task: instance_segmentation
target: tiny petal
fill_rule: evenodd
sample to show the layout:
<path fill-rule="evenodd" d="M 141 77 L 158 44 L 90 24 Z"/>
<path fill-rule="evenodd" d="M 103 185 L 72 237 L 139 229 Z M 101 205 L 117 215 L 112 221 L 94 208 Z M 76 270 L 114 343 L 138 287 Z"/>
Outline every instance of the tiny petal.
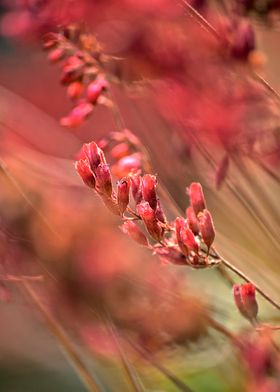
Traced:
<path fill-rule="evenodd" d="M 201 184 L 199 183 L 192 183 L 188 189 L 187 188 L 187 192 L 189 195 L 191 205 L 196 215 L 197 215 L 201 212 L 206 208 L 206 204 Z"/>

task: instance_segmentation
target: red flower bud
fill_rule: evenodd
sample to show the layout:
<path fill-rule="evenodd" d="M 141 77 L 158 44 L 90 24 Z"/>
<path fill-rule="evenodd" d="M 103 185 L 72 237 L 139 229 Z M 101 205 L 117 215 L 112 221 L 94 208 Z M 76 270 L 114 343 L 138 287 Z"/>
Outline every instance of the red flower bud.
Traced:
<path fill-rule="evenodd" d="M 185 225 L 185 220 L 181 217 L 177 217 L 175 221 L 176 236 L 178 245 L 180 249 L 184 255 L 188 255 L 189 251 L 189 248 L 185 245 L 182 239 L 181 232 Z"/>
<path fill-rule="evenodd" d="M 192 183 L 188 189 L 187 188 L 187 192 L 189 195 L 191 205 L 196 215 L 198 215 L 200 211 L 201 212 L 206 208 L 206 204 L 201 184 L 199 183 Z"/>
<path fill-rule="evenodd" d="M 67 93 L 68 97 L 72 99 L 76 99 L 80 97 L 82 94 L 83 90 L 83 86 L 81 82 L 77 81 L 75 81 L 70 84 L 67 89 Z"/>
<path fill-rule="evenodd" d="M 186 210 L 187 223 L 189 227 L 195 235 L 198 235 L 199 233 L 199 223 L 196 215 L 192 207 L 193 206 L 189 206 Z"/>
<path fill-rule="evenodd" d="M 112 193 L 112 182 L 110 170 L 108 165 L 102 163 L 98 165 L 99 166 L 95 169 L 96 183 L 96 191 L 101 194 L 111 197 Z"/>
<path fill-rule="evenodd" d="M 62 48 L 56 48 L 49 53 L 48 58 L 51 62 L 57 62 L 63 59 L 63 58 L 65 54 L 65 50 Z"/>
<path fill-rule="evenodd" d="M 233 286 L 233 292 L 235 303 L 238 309 L 242 315 L 246 318 L 250 320 L 252 320 L 256 318 L 258 313 L 258 305 L 256 299 L 255 286 L 251 283 L 245 283 L 241 285 L 237 284 Z"/>
<path fill-rule="evenodd" d="M 121 228 L 124 233 L 128 235 L 135 241 L 141 245 L 145 246 L 149 246 L 148 241 L 145 235 L 134 222 L 130 221 L 125 221 Z"/>
<path fill-rule="evenodd" d="M 152 209 L 153 208 L 155 210 L 157 206 L 157 197 L 155 188 L 156 186 L 156 177 L 148 174 L 146 176 L 145 174 L 142 180 L 142 185 L 143 199 L 148 202 Z"/>
<path fill-rule="evenodd" d="M 151 208 L 148 202 L 142 201 L 141 203 L 137 205 L 137 212 L 140 216 L 144 223 L 149 233 L 156 241 L 160 242 L 162 238 L 163 234 L 163 229 L 158 222 L 155 215 L 155 211 Z"/>
<path fill-rule="evenodd" d="M 93 104 L 96 104 L 99 97 L 106 88 L 107 86 L 107 82 L 103 79 L 99 79 L 101 80 L 97 80 L 90 83 L 87 89 L 87 97 L 89 101 Z"/>
<path fill-rule="evenodd" d="M 106 160 L 103 152 L 94 141 L 83 145 L 83 152 L 84 156 L 88 159 L 89 165 L 92 171 L 94 172 L 100 163 L 106 164 Z"/>
<path fill-rule="evenodd" d="M 135 175 L 131 177 L 131 184 L 132 194 L 136 204 L 138 204 L 142 201 L 143 197 L 142 192 L 142 177 L 139 176 L 139 175 Z"/>
<path fill-rule="evenodd" d="M 123 178 L 118 182 L 117 189 L 117 203 L 119 207 L 120 213 L 123 214 L 127 207 L 129 203 L 129 196 L 130 182 L 128 178 Z"/>
<path fill-rule="evenodd" d="M 92 105 L 87 102 L 81 102 L 76 106 L 75 106 L 68 116 L 61 119 L 60 122 L 62 126 L 71 127 L 75 127 L 81 125 L 88 116 L 92 113 L 93 109 Z"/>
<path fill-rule="evenodd" d="M 199 223 L 200 231 L 202 238 L 208 249 L 209 250 L 214 240 L 215 236 L 215 231 L 212 218 L 210 213 L 208 210 L 204 210 L 203 212 L 199 214 L 198 219 L 199 217 Z"/>
<path fill-rule="evenodd" d="M 75 162 L 75 168 L 77 172 L 80 176 L 85 184 L 91 188 L 95 189 L 95 178 L 92 172 L 91 171 L 87 160 L 80 159 L 80 160 Z"/>
<path fill-rule="evenodd" d="M 193 251 L 196 253 L 198 253 L 199 247 L 198 243 L 197 243 L 194 235 L 190 228 L 186 225 L 182 228 L 181 227 L 180 233 L 182 241 L 185 247 L 192 251 Z"/>

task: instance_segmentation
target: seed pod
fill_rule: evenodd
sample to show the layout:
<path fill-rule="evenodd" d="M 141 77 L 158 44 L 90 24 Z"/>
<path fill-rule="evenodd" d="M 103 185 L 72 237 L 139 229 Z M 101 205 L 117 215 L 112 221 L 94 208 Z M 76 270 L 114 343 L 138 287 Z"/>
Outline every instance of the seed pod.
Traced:
<path fill-rule="evenodd" d="M 143 199 L 148 202 L 152 209 L 155 210 L 157 206 L 157 202 L 156 187 L 156 177 L 148 174 L 145 174 L 142 180 L 142 185 Z"/>
<path fill-rule="evenodd" d="M 199 223 L 200 231 L 202 238 L 208 249 L 209 250 L 214 240 L 215 236 L 215 231 L 211 214 L 208 210 L 204 210 L 203 212 L 199 214 L 198 219 L 199 217 Z"/>
<path fill-rule="evenodd" d="M 85 184 L 91 188 L 95 189 L 95 177 L 91 171 L 87 160 L 80 159 L 80 160 L 75 162 L 75 168 L 77 172 L 80 176 Z"/>
<path fill-rule="evenodd" d="M 117 189 L 117 204 L 118 204 L 121 215 L 123 214 L 127 207 L 129 203 L 129 196 L 130 182 L 129 178 L 123 178 L 118 182 Z"/>
<path fill-rule="evenodd" d="M 137 212 L 140 216 L 144 223 L 147 229 L 147 230 L 151 236 L 153 238 L 157 241 L 160 242 L 163 236 L 164 229 L 163 231 L 163 229 L 158 222 L 155 215 L 155 211 L 151 208 L 148 202 L 144 201 L 141 202 L 141 203 L 137 205 Z"/>
<path fill-rule="evenodd" d="M 110 170 L 108 165 L 106 164 L 101 164 L 103 163 L 99 164 L 95 171 L 96 181 L 96 191 L 101 194 L 111 197 L 112 193 L 112 182 Z"/>
<path fill-rule="evenodd" d="M 192 231 L 195 234 L 193 235 L 198 235 L 199 233 L 199 223 L 196 215 L 192 207 L 193 206 L 189 206 L 186 210 L 187 223 L 189 227 Z"/>
<path fill-rule="evenodd" d="M 135 223 L 131 221 L 125 221 L 121 227 L 122 231 L 126 234 L 130 236 L 132 239 L 138 243 L 143 246 L 148 246 L 149 244 L 147 239 L 145 235 Z"/>
<path fill-rule="evenodd" d="M 187 190 L 190 199 L 190 203 L 196 215 L 197 215 L 201 212 L 206 208 L 206 204 L 201 184 L 199 183 L 192 183 L 188 189 Z"/>

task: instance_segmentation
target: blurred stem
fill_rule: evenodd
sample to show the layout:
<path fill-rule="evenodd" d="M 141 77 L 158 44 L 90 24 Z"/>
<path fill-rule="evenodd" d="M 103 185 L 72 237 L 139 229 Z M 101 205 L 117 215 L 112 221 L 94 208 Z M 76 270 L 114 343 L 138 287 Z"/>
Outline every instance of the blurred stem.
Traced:
<path fill-rule="evenodd" d="M 217 249 L 211 248 L 213 249 L 215 253 L 215 257 L 219 259 L 223 265 L 233 272 L 245 281 L 249 283 L 252 283 L 255 287 L 257 292 L 264 298 L 272 305 L 279 310 L 280 310 L 280 304 L 271 298 L 269 294 L 268 294 L 263 290 L 245 274 L 227 260 L 222 257 L 216 250 Z"/>
<path fill-rule="evenodd" d="M 136 352 L 138 352 L 143 358 L 157 369 L 176 386 L 180 391 L 185 392 L 193 392 L 188 386 L 179 379 L 175 375 L 162 365 L 148 352 L 144 349 L 133 343 L 130 339 L 126 338 L 126 339 Z"/>
<path fill-rule="evenodd" d="M 42 302 L 37 294 L 27 279 L 22 278 L 21 283 L 26 292 L 38 309 L 44 318 L 49 330 L 57 340 L 62 348 L 65 355 L 75 371 L 79 376 L 84 385 L 89 392 L 101 392 L 101 390 L 84 363 L 83 362 L 78 355 L 74 346 L 65 332 Z"/>
<path fill-rule="evenodd" d="M 133 390 L 137 392 L 144 392 L 145 390 L 137 374 L 134 369 L 131 365 L 124 351 L 121 343 L 119 334 L 109 314 L 105 310 L 106 316 L 106 323 L 109 330 L 115 342 L 116 347 L 118 351 L 121 362 L 126 375 L 126 377 L 132 387 Z"/>

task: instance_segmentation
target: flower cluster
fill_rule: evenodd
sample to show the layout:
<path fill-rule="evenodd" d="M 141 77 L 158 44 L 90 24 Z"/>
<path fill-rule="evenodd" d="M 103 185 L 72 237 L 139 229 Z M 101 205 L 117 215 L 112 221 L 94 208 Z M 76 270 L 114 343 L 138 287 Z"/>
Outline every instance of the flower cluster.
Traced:
<path fill-rule="evenodd" d="M 92 112 L 95 106 L 98 104 L 110 105 L 110 101 L 104 94 L 108 85 L 103 69 L 104 64 L 108 58 L 104 55 L 98 42 L 93 35 L 85 33 L 78 25 L 70 25 L 60 33 L 50 33 L 45 35 L 43 46 L 49 53 L 48 57 L 51 62 L 60 62 L 62 71 L 60 80 L 63 85 L 67 86 L 67 95 L 72 100 L 74 105 L 69 115 L 61 119 L 61 125 L 68 127 L 75 127 L 81 125 L 84 121 Z"/>
<path fill-rule="evenodd" d="M 192 183 L 187 190 L 191 205 L 187 208 L 185 217 L 178 217 L 172 222 L 168 222 L 157 193 L 157 181 L 156 176 L 149 174 L 141 175 L 137 173 L 131 173 L 119 180 L 115 191 L 113 188 L 111 172 L 102 151 L 94 141 L 83 146 L 83 156 L 76 163 L 76 170 L 86 185 L 94 190 L 102 199 L 104 203 L 113 213 L 122 217 L 124 221 L 121 229 L 138 243 L 149 247 L 163 260 L 175 264 L 189 265 L 195 268 L 204 268 L 217 263 L 217 259 L 211 257 L 211 249 L 215 236 L 215 231 L 211 215 L 207 208 L 202 188 L 199 183 Z M 149 237 L 141 230 L 137 223 L 142 222 Z M 130 205 L 133 201 L 134 208 Z"/>

